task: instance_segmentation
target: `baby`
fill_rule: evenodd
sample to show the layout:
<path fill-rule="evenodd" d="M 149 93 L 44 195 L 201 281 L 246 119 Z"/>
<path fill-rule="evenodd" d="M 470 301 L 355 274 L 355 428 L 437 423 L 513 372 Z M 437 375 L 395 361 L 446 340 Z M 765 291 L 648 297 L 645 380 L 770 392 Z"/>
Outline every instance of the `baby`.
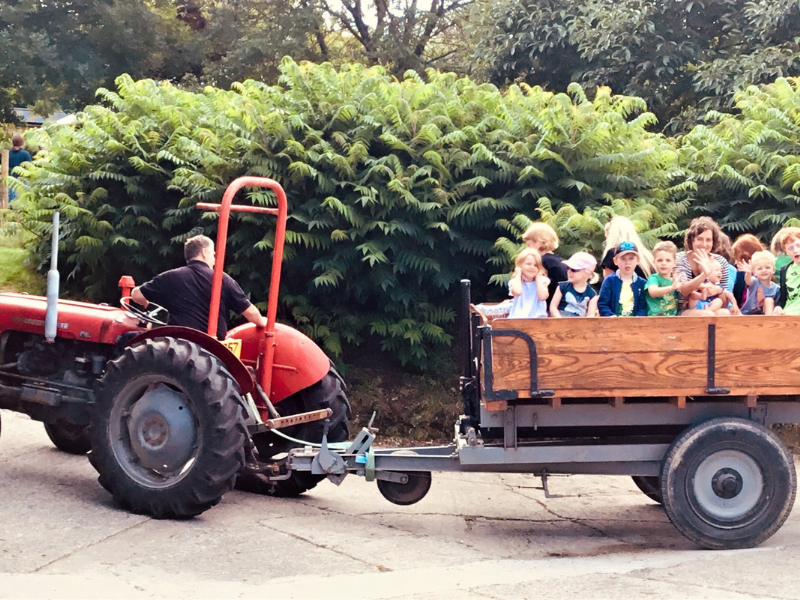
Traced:
<path fill-rule="evenodd" d="M 520 252 L 515 261 L 516 268 L 509 284 L 509 291 L 513 299 L 508 318 L 539 318 L 547 316 L 547 304 L 549 279 L 546 275 L 542 263 L 541 256 L 537 250 L 530 248 L 526 248 Z"/>
<path fill-rule="evenodd" d="M 598 262 L 592 255 L 586 252 L 576 252 L 566 262 L 568 280 L 559 283 L 550 303 L 550 314 L 554 317 L 570 317 L 597 316 L 597 307 L 598 297 L 596 292 L 589 284 L 592 280 L 597 278 L 595 271 Z"/>
<path fill-rule="evenodd" d="M 691 293 L 688 299 L 688 309 L 709 310 L 720 316 L 734 314 L 739 314 L 738 305 L 732 293 L 728 290 L 724 290 L 720 285 L 722 278 L 722 269 L 719 263 L 714 261 L 711 271 L 708 274 L 707 280 L 696 290 Z M 731 308 L 726 308 L 729 303 Z"/>
<path fill-rule="evenodd" d="M 741 261 L 737 263 L 737 268 L 744 272 L 745 283 L 748 287 L 746 298 L 741 310 L 744 315 L 772 315 L 779 297 L 780 287 L 773 280 L 776 258 L 770 251 L 760 251 L 754 253 L 749 262 Z"/>

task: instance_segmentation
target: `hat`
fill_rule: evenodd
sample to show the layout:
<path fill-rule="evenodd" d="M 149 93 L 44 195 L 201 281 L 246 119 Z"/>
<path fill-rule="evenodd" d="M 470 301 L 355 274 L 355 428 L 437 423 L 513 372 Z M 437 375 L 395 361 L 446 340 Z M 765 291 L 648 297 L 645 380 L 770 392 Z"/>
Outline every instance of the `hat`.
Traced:
<path fill-rule="evenodd" d="M 570 257 L 564 264 L 569 268 L 575 271 L 594 271 L 597 264 L 595 257 L 586 252 L 577 252 Z"/>
<path fill-rule="evenodd" d="M 626 254 L 633 253 L 637 255 L 639 254 L 637 248 L 635 244 L 629 241 L 624 241 L 615 247 L 614 252 L 614 258 L 619 257 Z"/>

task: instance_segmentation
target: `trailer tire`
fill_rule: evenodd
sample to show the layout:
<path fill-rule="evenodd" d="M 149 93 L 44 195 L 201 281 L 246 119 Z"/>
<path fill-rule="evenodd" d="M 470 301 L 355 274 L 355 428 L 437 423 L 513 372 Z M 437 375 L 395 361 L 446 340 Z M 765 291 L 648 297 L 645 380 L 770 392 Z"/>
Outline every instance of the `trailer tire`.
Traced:
<path fill-rule="evenodd" d="M 649 498 L 659 504 L 663 504 L 663 498 L 662 500 L 660 478 L 657 476 L 633 476 L 632 478 L 636 486 Z"/>
<path fill-rule="evenodd" d="M 734 549 L 754 547 L 771 537 L 787 519 L 794 503 L 796 492 L 796 474 L 792 457 L 779 439 L 765 427 L 753 422 L 736 418 L 717 418 L 700 424 L 686 431 L 675 440 L 667 453 L 662 466 L 661 487 L 664 508 L 671 522 L 686 537 L 706 549 Z"/>
<path fill-rule="evenodd" d="M 91 450 L 91 442 L 89 438 L 88 425 L 78 425 L 64 421 L 58 421 L 53 423 L 45 423 L 44 428 L 49 438 L 58 449 L 67 453 L 77 455 L 83 455 L 87 453 Z"/>
<path fill-rule="evenodd" d="M 295 414 L 328 408 L 333 409 L 328 434 L 328 442 L 343 442 L 349 438 L 349 422 L 350 406 L 345 391 L 345 385 L 338 373 L 332 368 L 321 381 L 290 396 L 278 403 L 276 408 L 283 417 Z M 309 472 L 293 472 L 288 480 L 270 481 L 265 475 L 241 472 L 236 483 L 236 488 L 242 491 L 278 497 L 295 497 L 311 489 L 324 479 L 325 475 L 314 475 Z M 300 445 L 291 442 L 271 432 L 266 432 L 252 436 L 261 460 L 274 457 Z M 296 439 L 314 443 L 321 443 L 324 427 L 324 421 L 315 421 L 281 429 L 283 433 Z"/>
<path fill-rule="evenodd" d="M 135 513 L 147 514 L 157 518 L 187 518 L 195 516 L 216 505 L 225 493 L 233 488 L 237 473 L 244 463 L 244 445 L 247 433 L 242 420 L 238 385 L 217 357 L 187 340 L 165 337 L 148 340 L 127 348 L 121 356 L 109 363 L 106 374 L 101 382 L 90 422 L 91 451 L 90 462 L 98 472 L 101 485 L 110 492 L 121 506 Z"/>
<path fill-rule="evenodd" d="M 430 472 L 401 472 L 408 477 L 408 481 L 404 484 L 386 480 L 378 479 L 377 484 L 378 490 L 385 499 L 397 505 L 404 506 L 414 504 L 422 500 L 427 494 L 431 487 L 432 479 Z"/>

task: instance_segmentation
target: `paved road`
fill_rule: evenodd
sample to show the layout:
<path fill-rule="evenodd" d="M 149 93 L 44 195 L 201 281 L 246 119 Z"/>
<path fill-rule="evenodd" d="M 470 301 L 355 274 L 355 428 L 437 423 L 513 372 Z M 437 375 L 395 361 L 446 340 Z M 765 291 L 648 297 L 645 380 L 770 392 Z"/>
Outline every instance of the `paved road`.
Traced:
<path fill-rule="evenodd" d="M 695 598 L 800 598 L 800 510 L 761 549 L 718 553 L 698 550 L 672 528 L 661 508 L 642 495 L 627 478 L 575 477 L 551 479 L 551 491 L 565 497 L 545 499 L 535 478 L 513 475 L 435 475 L 430 495 L 414 507 L 398 507 L 385 502 L 373 485 L 351 476 L 338 488 L 326 482 L 300 499 L 281 500 L 234 492 L 201 517 L 185 522 L 157 521 L 116 509 L 109 495 L 101 489 L 86 458 L 63 454 L 51 446 L 40 425 L 20 415 L 3 411 L 0 444 L 0 598 L 189 598 L 305 598 L 474 600 L 547 597 L 552 598 L 676 599 Z"/>

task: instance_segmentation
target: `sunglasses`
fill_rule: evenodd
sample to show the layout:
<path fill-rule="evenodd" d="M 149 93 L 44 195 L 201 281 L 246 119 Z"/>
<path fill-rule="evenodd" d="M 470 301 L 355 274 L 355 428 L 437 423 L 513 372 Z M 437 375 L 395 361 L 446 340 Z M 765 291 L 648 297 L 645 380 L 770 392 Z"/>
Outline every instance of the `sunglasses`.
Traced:
<path fill-rule="evenodd" d="M 581 272 L 585 269 L 576 269 L 569 267 L 567 267 L 567 271 L 575 273 Z"/>

